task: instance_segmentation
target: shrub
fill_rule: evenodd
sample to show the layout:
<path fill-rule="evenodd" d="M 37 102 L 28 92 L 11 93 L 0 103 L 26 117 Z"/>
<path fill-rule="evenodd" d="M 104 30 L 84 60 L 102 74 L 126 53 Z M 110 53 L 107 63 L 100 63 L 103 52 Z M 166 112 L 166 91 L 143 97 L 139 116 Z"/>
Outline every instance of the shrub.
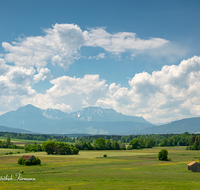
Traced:
<path fill-rule="evenodd" d="M 132 145 L 128 145 L 127 150 L 132 150 Z"/>
<path fill-rule="evenodd" d="M 126 145 L 124 144 L 120 144 L 120 149 L 122 150 L 126 150 Z"/>
<path fill-rule="evenodd" d="M 169 161 L 172 159 L 168 159 L 168 151 L 166 149 L 162 149 L 158 154 L 158 159 L 162 161 Z"/>
<path fill-rule="evenodd" d="M 79 153 L 79 149 L 75 147 L 73 147 L 72 152 L 72 154 L 78 154 Z"/>
<path fill-rule="evenodd" d="M 139 140 L 137 138 L 133 138 L 130 142 L 129 145 L 132 146 L 132 149 L 137 149 L 141 148 L 140 145 Z"/>
<path fill-rule="evenodd" d="M 28 160 L 25 160 L 24 163 L 26 165 L 32 165 L 32 162 Z"/>
<path fill-rule="evenodd" d="M 18 160 L 18 164 L 21 164 L 22 166 L 22 160 L 24 159 L 20 158 Z"/>
<path fill-rule="evenodd" d="M 36 159 L 32 161 L 33 165 L 41 165 L 41 160 L 37 157 Z"/>
<path fill-rule="evenodd" d="M 74 154 L 78 154 L 79 150 L 76 146 L 70 145 L 67 143 L 61 142 L 51 141 L 47 141 L 43 143 L 43 146 L 44 150 L 48 153 L 46 154 L 58 154 L 65 155 Z"/>
<path fill-rule="evenodd" d="M 41 161 L 38 157 L 35 159 L 31 161 L 24 159 L 22 159 L 22 157 L 18 159 L 18 164 L 23 165 L 29 165 L 27 166 L 32 165 L 41 165 Z"/>
<path fill-rule="evenodd" d="M 106 153 L 105 155 L 104 153 L 103 157 L 107 157 Z"/>

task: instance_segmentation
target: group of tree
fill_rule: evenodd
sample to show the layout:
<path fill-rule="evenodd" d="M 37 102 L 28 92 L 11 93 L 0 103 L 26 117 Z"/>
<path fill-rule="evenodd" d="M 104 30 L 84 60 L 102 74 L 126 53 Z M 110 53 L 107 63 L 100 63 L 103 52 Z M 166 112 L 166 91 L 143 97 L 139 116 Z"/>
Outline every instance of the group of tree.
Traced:
<path fill-rule="evenodd" d="M 24 159 L 22 157 L 18 159 L 18 164 L 23 165 L 41 165 L 41 161 L 38 157 L 34 159 L 29 161 L 30 160 Z"/>
<path fill-rule="evenodd" d="M 77 154 L 79 153 L 79 149 L 72 145 L 70 145 L 67 143 L 61 142 L 57 142 L 53 140 L 51 141 L 45 141 L 43 144 L 43 150 L 49 154 L 58 154 L 62 155 Z"/>
<path fill-rule="evenodd" d="M 77 138 L 78 141 L 88 142 L 89 141 L 91 143 L 95 141 L 95 140 L 99 138 L 103 138 L 105 140 L 109 139 L 110 140 L 119 142 L 120 140 L 122 144 L 123 143 L 128 144 L 134 139 L 138 139 L 141 143 L 142 140 L 145 141 L 145 139 L 149 139 L 150 138 L 154 140 L 155 142 L 155 146 L 189 146 L 193 134 L 188 134 L 190 133 L 186 132 L 182 134 L 161 134 L 143 135 L 129 135 L 125 136 L 115 135 L 95 135 L 80 137 Z M 145 144 L 144 146 L 142 142 L 142 147 L 147 147 Z"/>
<path fill-rule="evenodd" d="M 189 146 L 191 140 L 193 135 L 188 133 L 189 132 L 186 132 L 180 135 L 172 135 L 172 134 L 167 138 L 163 138 L 160 143 L 159 146 Z"/>
<path fill-rule="evenodd" d="M 74 146 L 78 148 L 80 150 L 126 150 L 126 148 L 125 144 L 120 142 L 119 140 L 119 142 L 108 139 L 106 140 L 102 138 L 99 138 L 95 140 L 91 143 L 89 140 L 88 142 L 82 141 L 79 140 L 75 142 Z"/>
<path fill-rule="evenodd" d="M 166 147 L 167 146 L 188 146 L 188 149 L 199 149 L 199 141 L 194 139 L 198 135 L 190 134 L 187 132 L 180 134 L 164 134 L 142 135 L 130 135 L 126 136 L 112 135 L 88 135 L 81 137 L 70 137 L 63 135 L 57 135 L 35 134 L 26 134 L 16 133 L 0 132 L 0 136 L 7 137 L 7 140 L 0 140 L 0 147 L 5 148 L 24 148 L 16 145 L 9 141 L 10 138 L 27 139 L 31 140 L 50 141 L 65 142 L 75 143 L 74 146 L 80 150 L 115 150 L 126 149 L 125 144 L 129 144 L 128 149 L 149 148 L 156 146 Z M 35 144 L 33 145 L 27 144 L 29 145 L 25 145 L 25 151 L 41 151 L 41 146 Z"/>
<path fill-rule="evenodd" d="M 24 146 L 25 152 L 36 152 L 43 151 L 43 147 L 39 144 L 38 144 L 35 142 L 34 144 L 26 143 Z"/>
<path fill-rule="evenodd" d="M 12 143 L 11 140 L 10 135 L 9 137 L 8 135 L 6 140 L 0 140 L 0 148 L 7 148 L 18 149 L 22 149 L 25 147 L 18 146 Z"/>
<path fill-rule="evenodd" d="M 43 141 L 52 140 L 56 139 L 59 142 L 70 142 L 74 143 L 75 142 L 75 138 L 73 137 L 69 137 L 66 135 L 55 135 L 39 134 L 33 134 L 21 133 L 5 132 L 0 132 L 0 136 L 7 137 L 5 136 L 10 136 L 10 138 L 22 139 L 26 140 L 30 140 Z"/>
<path fill-rule="evenodd" d="M 186 148 L 189 150 L 200 150 L 200 136 L 196 135 L 195 135 L 191 138 L 190 145 Z"/>
<path fill-rule="evenodd" d="M 156 144 L 155 140 L 153 138 L 149 137 L 144 139 L 142 138 L 135 138 L 131 140 L 128 147 L 126 148 L 129 150 L 135 149 L 146 148 L 151 148 L 155 146 Z"/>

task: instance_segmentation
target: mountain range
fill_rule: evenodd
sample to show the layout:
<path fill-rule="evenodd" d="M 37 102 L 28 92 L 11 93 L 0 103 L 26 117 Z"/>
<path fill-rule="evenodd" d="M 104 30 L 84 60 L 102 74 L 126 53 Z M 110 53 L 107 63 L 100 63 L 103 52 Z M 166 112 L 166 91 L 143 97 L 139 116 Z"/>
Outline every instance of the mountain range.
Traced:
<path fill-rule="evenodd" d="M 30 104 L 19 108 L 15 111 L 11 111 L 4 114 L 0 116 L 0 131 L 27 133 L 59 134 L 94 134 L 117 135 L 146 134 L 155 134 L 178 133 L 182 133 L 186 132 L 193 133 L 200 133 L 200 117 L 184 119 L 161 125 L 158 126 L 154 125 L 147 121 L 142 117 L 133 116 L 129 116 L 119 113 L 112 109 L 103 109 L 99 107 L 87 107 L 81 110 L 68 114 L 57 109 L 47 109 L 43 110 L 34 106 Z"/>
<path fill-rule="evenodd" d="M 43 110 L 34 106 L 30 104 L 19 108 L 15 111 L 11 111 L 4 114 L 0 116 L 0 125 L 14 128 L 18 128 L 36 133 L 53 134 L 69 134 L 74 133 L 97 134 L 119 134 L 123 135 L 127 134 L 131 131 L 135 131 L 146 128 L 154 126 L 143 118 L 142 117 L 122 115 L 124 114 L 119 113 L 112 109 L 103 109 L 99 107 L 87 107 L 82 110 L 78 111 L 68 114 L 56 109 L 49 109 Z"/>

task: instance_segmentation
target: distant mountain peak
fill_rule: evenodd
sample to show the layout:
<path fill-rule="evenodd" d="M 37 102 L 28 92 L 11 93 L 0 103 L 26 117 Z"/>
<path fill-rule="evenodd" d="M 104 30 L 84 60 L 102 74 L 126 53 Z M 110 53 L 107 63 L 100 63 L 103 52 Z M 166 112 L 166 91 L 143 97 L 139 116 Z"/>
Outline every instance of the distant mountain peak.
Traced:
<path fill-rule="evenodd" d="M 78 112 L 82 111 L 80 112 L 88 111 L 86 112 L 100 113 L 117 113 L 114 109 L 110 108 L 111 109 L 106 109 L 99 107 L 86 107 L 84 108 Z"/>
<path fill-rule="evenodd" d="M 53 119 L 60 119 L 65 118 L 68 114 L 64 112 L 61 111 L 61 110 L 49 108 L 45 110 L 42 110 L 43 115 L 48 118 Z"/>
<path fill-rule="evenodd" d="M 31 104 L 28 104 L 24 106 L 18 108 L 17 111 L 24 110 L 42 110 L 40 108 L 36 107 Z"/>
<path fill-rule="evenodd" d="M 69 116 L 75 119 L 75 120 L 88 121 L 99 121 L 103 122 L 112 121 L 131 121 L 136 122 L 149 123 L 144 118 L 135 116 L 130 116 L 124 115 L 121 113 L 116 112 L 115 110 L 111 108 L 109 109 L 104 109 L 100 107 L 86 107 L 81 110 L 79 110 L 75 112 L 69 114 Z"/>
<path fill-rule="evenodd" d="M 27 105 L 19 108 L 15 111 L 8 112 L 0 116 L 0 125 L 10 127 L 16 128 L 42 133 L 55 133 L 59 134 L 64 133 L 72 133 L 76 132 L 78 133 L 82 132 L 91 134 L 116 133 L 122 134 L 126 131 L 130 131 L 143 128 L 153 126 L 142 117 L 124 115 L 115 111 L 114 109 L 104 109 L 100 107 L 86 107 L 81 110 L 68 114 L 57 109 L 48 108 L 43 110 L 30 104 Z"/>

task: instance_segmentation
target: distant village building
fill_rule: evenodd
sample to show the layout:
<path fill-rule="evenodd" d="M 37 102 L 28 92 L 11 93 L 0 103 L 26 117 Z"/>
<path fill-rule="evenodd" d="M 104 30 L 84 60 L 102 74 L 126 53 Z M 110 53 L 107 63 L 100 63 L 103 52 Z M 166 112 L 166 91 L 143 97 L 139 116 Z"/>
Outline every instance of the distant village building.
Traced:
<path fill-rule="evenodd" d="M 188 171 L 199 172 L 200 172 L 200 164 L 197 162 L 193 162 L 195 161 L 191 162 L 188 164 L 187 163 L 188 167 Z"/>
<path fill-rule="evenodd" d="M 23 154 L 22 159 L 25 159 L 31 161 L 37 158 L 33 155 L 24 155 Z"/>

